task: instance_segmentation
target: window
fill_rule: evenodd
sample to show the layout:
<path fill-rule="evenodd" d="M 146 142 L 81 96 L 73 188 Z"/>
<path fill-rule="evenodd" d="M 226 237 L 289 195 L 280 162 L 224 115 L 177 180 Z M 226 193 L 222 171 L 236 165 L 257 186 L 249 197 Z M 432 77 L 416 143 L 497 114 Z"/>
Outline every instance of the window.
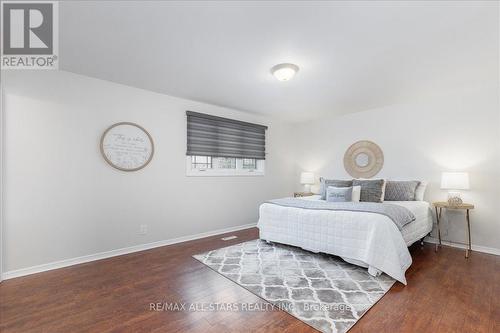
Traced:
<path fill-rule="evenodd" d="M 211 169 L 212 167 L 212 158 L 208 156 L 191 156 L 191 160 L 192 166 L 194 169 Z"/>
<path fill-rule="evenodd" d="M 214 157 L 215 163 L 215 167 L 218 169 L 236 169 L 236 158 L 220 157 L 216 157 L 215 159 Z"/>
<path fill-rule="evenodd" d="M 208 156 L 187 156 L 187 175 L 190 176 L 259 176 L 264 175 L 264 160 L 240 158 L 214 157 Z"/>
<path fill-rule="evenodd" d="M 266 155 L 265 148 L 267 126 L 189 111 L 187 111 L 187 131 L 186 168 L 188 176 L 238 176 L 263 175 Z"/>
<path fill-rule="evenodd" d="M 249 159 L 246 158 L 242 159 L 242 168 L 245 169 L 257 169 L 257 160 L 255 159 Z"/>

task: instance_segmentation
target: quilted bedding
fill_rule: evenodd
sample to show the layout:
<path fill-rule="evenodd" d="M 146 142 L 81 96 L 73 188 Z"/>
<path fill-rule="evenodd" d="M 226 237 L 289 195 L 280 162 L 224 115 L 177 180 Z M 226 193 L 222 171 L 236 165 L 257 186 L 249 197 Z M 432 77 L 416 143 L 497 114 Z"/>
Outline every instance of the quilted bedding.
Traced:
<path fill-rule="evenodd" d="M 313 252 L 321 252 L 339 256 L 352 263 L 367 267 L 370 274 L 377 275 L 383 272 L 406 285 L 405 272 L 413 262 L 407 247 L 408 241 L 404 239 L 402 233 L 388 217 L 380 214 L 364 212 L 316 210 L 281 206 L 270 203 L 265 203 L 260 206 L 258 227 L 261 239 L 300 247 Z M 431 230 L 432 220 L 426 220 L 426 226 L 418 229 L 425 233 L 422 237 Z M 412 227 L 412 223 L 405 227 Z"/>
<path fill-rule="evenodd" d="M 270 203 L 282 206 L 307 209 L 326 210 L 341 211 L 364 212 L 375 213 L 387 216 L 395 223 L 399 230 L 402 230 L 404 226 L 414 221 L 415 217 L 412 212 L 408 209 L 399 205 L 387 203 L 361 202 L 328 202 L 324 200 L 305 200 L 298 198 L 284 198 L 267 201 Z"/>

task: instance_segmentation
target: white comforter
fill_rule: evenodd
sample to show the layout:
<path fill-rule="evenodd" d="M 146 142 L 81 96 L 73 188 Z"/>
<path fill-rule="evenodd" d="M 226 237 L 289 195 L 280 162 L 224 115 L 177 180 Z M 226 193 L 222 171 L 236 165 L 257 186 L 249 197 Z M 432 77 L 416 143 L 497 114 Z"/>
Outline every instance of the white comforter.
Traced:
<path fill-rule="evenodd" d="M 269 203 L 265 203 L 260 206 L 260 213 L 258 225 L 261 239 L 300 247 L 315 252 L 321 252 L 339 256 L 352 263 L 367 267 L 370 274 L 377 275 L 382 271 L 406 285 L 405 272 L 412 263 L 412 259 L 403 236 L 401 232 L 389 218 L 383 215 L 372 213 L 343 211 L 311 210 L 292 207 L 285 207 Z"/>

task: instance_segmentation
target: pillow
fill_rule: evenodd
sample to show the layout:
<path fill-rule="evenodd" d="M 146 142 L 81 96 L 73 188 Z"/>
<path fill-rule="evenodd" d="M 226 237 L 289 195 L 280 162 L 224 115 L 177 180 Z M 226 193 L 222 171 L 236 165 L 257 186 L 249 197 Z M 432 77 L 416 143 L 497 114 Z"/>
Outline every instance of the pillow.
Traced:
<path fill-rule="evenodd" d="M 386 185 L 385 194 L 384 200 L 389 201 L 414 201 L 416 196 L 416 189 L 420 182 L 418 181 L 387 181 Z"/>
<path fill-rule="evenodd" d="M 422 201 L 424 200 L 424 196 L 428 182 L 426 181 L 420 181 L 420 182 L 416 189 L 415 194 L 415 200 L 418 201 Z"/>
<path fill-rule="evenodd" d="M 353 188 L 351 187 L 340 187 L 328 186 L 327 188 L 326 201 L 329 202 L 350 202 L 352 199 L 352 194 Z"/>
<path fill-rule="evenodd" d="M 361 186 L 361 190 L 360 201 L 363 202 L 375 202 L 379 203 L 383 202 L 384 198 L 385 184 L 385 180 L 383 179 L 368 180 L 360 179 L 353 179 L 353 186 Z"/>
<path fill-rule="evenodd" d="M 351 187 L 352 185 L 352 180 L 332 180 L 321 177 L 320 180 L 320 192 L 321 198 L 319 199 L 326 200 L 326 190 L 328 186 L 341 187 Z"/>
<path fill-rule="evenodd" d="M 362 186 L 353 186 L 352 197 L 351 201 L 354 202 L 358 202 L 360 201 L 361 187 Z"/>

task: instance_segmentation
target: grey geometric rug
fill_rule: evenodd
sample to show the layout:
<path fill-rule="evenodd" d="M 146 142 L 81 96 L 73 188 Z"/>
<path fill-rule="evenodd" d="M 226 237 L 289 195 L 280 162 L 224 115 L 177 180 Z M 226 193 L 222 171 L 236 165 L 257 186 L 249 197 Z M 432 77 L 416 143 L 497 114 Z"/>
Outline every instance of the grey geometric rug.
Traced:
<path fill-rule="evenodd" d="M 192 256 L 212 269 L 272 304 L 322 332 L 347 332 L 367 310 L 377 302 L 390 288 L 396 280 L 384 274 L 378 277 L 374 277 L 367 273 L 367 269 L 347 263 L 338 257 L 322 254 L 315 254 L 296 247 L 256 240 L 247 242 Z"/>

